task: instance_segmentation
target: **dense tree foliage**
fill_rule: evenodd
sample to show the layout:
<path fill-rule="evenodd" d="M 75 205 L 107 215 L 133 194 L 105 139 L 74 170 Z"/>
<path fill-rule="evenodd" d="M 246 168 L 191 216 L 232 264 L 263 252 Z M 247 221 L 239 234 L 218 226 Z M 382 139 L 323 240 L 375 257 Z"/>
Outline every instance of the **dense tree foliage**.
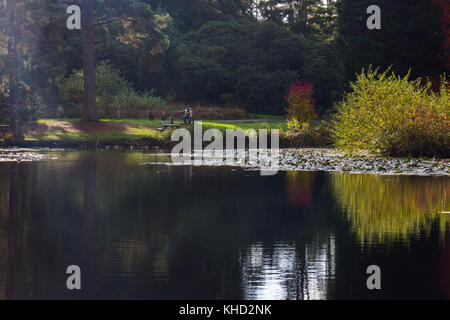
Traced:
<path fill-rule="evenodd" d="M 92 46 L 85 57 L 90 56 L 98 67 L 102 61 L 110 61 L 111 68 L 119 71 L 137 94 L 152 94 L 164 98 L 176 98 L 180 103 L 195 102 L 243 107 L 254 112 L 283 113 L 288 104 L 283 100 L 289 89 L 289 84 L 297 79 L 313 83 L 317 111 L 322 114 L 337 102 L 349 83 L 362 68 L 370 65 L 385 68 L 392 65 L 392 70 L 403 75 L 411 69 L 411 78 L 428 77 L 435 79 L 448 69 L 449 52 L 448 1 L 428 0 L 376 1 L 382 10 L 382 30 L 368 30 L 366 26 L 367 8 L 373 2 L 366 0 L 134 0 L 94 0 L 93 29 L 94 41 L 83 45 L 87 30 L 67 30 L 66 23 L 68 2 L 61 0 L 0 0 L 0 62 L 2 114 L 14 123 L 17 112 L 19 123 L 37 117 L 26 113 L 35 113 L 50 117 L 67 115 L 59 112 L 67 100 L 61 85 L 77 70 L 83 69 L 83 51 L 88 46 Z M 89 63 L 88 72 L 95 74 L 93 65 Z M 83 1 L 73 1 L 74 4 L 82 5 Z"/>
<path fill-rule="evenodd" d="M 381 8 L 382 16 L 382 25 L 381 30 L 369 30 L 366 26 L 367 15 L 365 10 L 374 2 L 369 0 L 355 0 L 351 1 L 339 0 L 337 5 L 338 9 L 338 19 L 337 42 L 339 50 L 339 60 L 342 65 L 344 81 L 355 80 L 355 74 L 360 72 L 363 67 L 367 68 L 370 65 L 377 67 L 386 68 L 392 65 L 392 71 L 405 75 L 410 68 L 412 77 L 427 76 L 437 79 L 442 72 L 446 57 L 441 49 L 443 39 L 440 19 L 442 14 L 436 6 L 432 5 L 430 0 L 405 0 L 401 1 L 379 0 L 376 4 Z"/>
<path fill-rule="evenodd" d="M 273 23 L 260 23 L 253 21 L 235 19 L 228 21 L 217 21 L 208 23 L 199 29 L 188 33 L 173 44 L 167 63 L 168 75 L 170 86 L 179 93 L 181 98 L 191 101 L 200 99 L 217 103 L 243 103 L 252 110 L 276 111 L 284 97 L 285 91 L 289 84 L 303 73 L 306 40 L 302 37 L 296 36 Z"/>
<path fill-rule="evenodd" d="M 441 18 L 442 27 L 442 31 L 444 39 L 443 45 L 442 45 L 444 52 L 444 57 L 446 57 L 447 64 L 447 68 L 450 69 L 450 1 L 444 0 L 433 0 L 434 2 L 433 3 L 439 7 L 442 13 Z"/>

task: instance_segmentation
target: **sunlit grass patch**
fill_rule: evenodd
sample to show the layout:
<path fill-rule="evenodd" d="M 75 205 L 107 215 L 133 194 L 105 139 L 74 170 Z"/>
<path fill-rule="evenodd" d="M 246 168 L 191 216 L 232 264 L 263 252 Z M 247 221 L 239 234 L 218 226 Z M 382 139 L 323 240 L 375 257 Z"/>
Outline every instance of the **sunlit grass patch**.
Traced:
<path fill-rule="evenodd" d="M 169 142 L 173 129 L 157 130 L 162 127 L 161 120 L 135 119 L 102 119 L 98 122 L 84 123 L 79 119 L 41 119 L 36 122 L 41 126 L 37 129 L 26 132 L 25 137 L 28 141 L 48 141 L 78 143 L 92 142 L 99 143 L 119 143 L 149 139 L 164 142 Z M 202 121 L 202 127 L 204 131 L 212 128 L 221 130 L 223 132 L 228 129 L 234 130 L 239 129 L 245 130 L 252 129 L 285 129 L 285 121 L 275 122 L 236 122 L 214 121 Z M 193 124 L 187 125 L 182 121 L 178 120 L 173 122 L 181 127 L 189 130 L 193 130 Z"/>
<path fill-rule="evenodd" d="M 208 121 L 202 123 L 204 128 L 230 129 L 243 129 L 241 130 L 253 129 L 257 130 L 264 129 L 269 129 L 267 130 L 275 129 L 279 129 L 286 130 L 286 124 L 284 121 L 266 122 L 237 122 L 229 123 L 218 121 Z"/>
<path fill-rule="evenodd" d="M 161 126 L 161 120 L 157 120 L 139 119 L 119 119 L 121 120 L 113 119 L 101 119 L 100 121 L 102 122 L 123 124 L 135 126 L 143 126 L 148 127 L 157 128 Z"/>

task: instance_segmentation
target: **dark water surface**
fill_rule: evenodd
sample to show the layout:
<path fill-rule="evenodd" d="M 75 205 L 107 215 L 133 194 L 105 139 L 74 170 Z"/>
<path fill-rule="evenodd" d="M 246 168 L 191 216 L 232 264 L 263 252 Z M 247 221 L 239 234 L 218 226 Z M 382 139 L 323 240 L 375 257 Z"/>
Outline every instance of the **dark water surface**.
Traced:
<path fill-rule="evenodd" d="M 161 157 L 141 152 L 61 152 L 55 161 L 25 163 L 0 163 L 0 299 L 69 299 L 73 298 L 166 299 L 357 299 L 427 298 L 450 299 L 450 213 L 450 177 L 430 177 L 330 174 L 323 172 L 279 172 L 276 176 L 261 177 L 258 172 L 228 167 L 198 167 L 154 165 Z M 66 287 L 66 268 L 70 265 L 80 265 L 82 272 L 82 291 L 69 291 Z M 381 268 L 381 290 L 371 291 L 366 288 L 366 268 L 373 263 Z"/>

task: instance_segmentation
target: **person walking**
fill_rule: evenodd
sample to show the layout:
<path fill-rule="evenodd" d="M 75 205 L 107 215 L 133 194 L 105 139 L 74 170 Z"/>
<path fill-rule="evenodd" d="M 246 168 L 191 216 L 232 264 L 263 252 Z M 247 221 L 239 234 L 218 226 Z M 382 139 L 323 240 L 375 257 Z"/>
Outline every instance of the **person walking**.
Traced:
<path fill-rule="evenodd" d="M 166 122 L 167 118 L 167 114 L 166 111 L 163 111 L 161 115 L 162 125 L 164 128 L 167 124 Z"/>
<path fill-rule="evenodd" d="M 191 106 L 189 106 L 189 123 L 190 125 L 192 120 L 192 124 L 194 122 L 193 115 L 193 110 Z"/>
<path fill-rule="evenodd" d="M 190 125 L 192 121 L 193 123 L 193 110 L 191 106 L 189 105 L 187 105 L 184 110 L 184 123 L 187 124 L 188 122 Z"/>

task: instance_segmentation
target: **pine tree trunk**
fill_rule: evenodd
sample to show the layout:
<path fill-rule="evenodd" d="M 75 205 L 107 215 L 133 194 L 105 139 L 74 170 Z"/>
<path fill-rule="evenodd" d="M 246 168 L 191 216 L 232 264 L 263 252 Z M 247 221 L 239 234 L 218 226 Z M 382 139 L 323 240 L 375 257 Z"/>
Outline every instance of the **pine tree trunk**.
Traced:
<path fill-rule="evenodd" d="M 9 94 L 9 108 L 10 128 L 13 135 L 15 139 L 21 136 L 17 119 L 16 109 L 18 105 L 18 70 L 19 64 L 18 64 L 16 43 L 17 37 L 17 28 L 15 19 L 16 15 L 16 4 L 17 0 L 7 0 L 7 10 L 8 32 L 8 60 L 9 68 L 8 66 Z"/>
<path fill-rule="evenodd" d="M 95 99 L 95 62 L 94 39 L 93 7 L 93 0 L 83 0 L 82 15 L 83 42 L 83 60 L 84 82 L 84 120 L 89 121 L 98 121 Z"/>

